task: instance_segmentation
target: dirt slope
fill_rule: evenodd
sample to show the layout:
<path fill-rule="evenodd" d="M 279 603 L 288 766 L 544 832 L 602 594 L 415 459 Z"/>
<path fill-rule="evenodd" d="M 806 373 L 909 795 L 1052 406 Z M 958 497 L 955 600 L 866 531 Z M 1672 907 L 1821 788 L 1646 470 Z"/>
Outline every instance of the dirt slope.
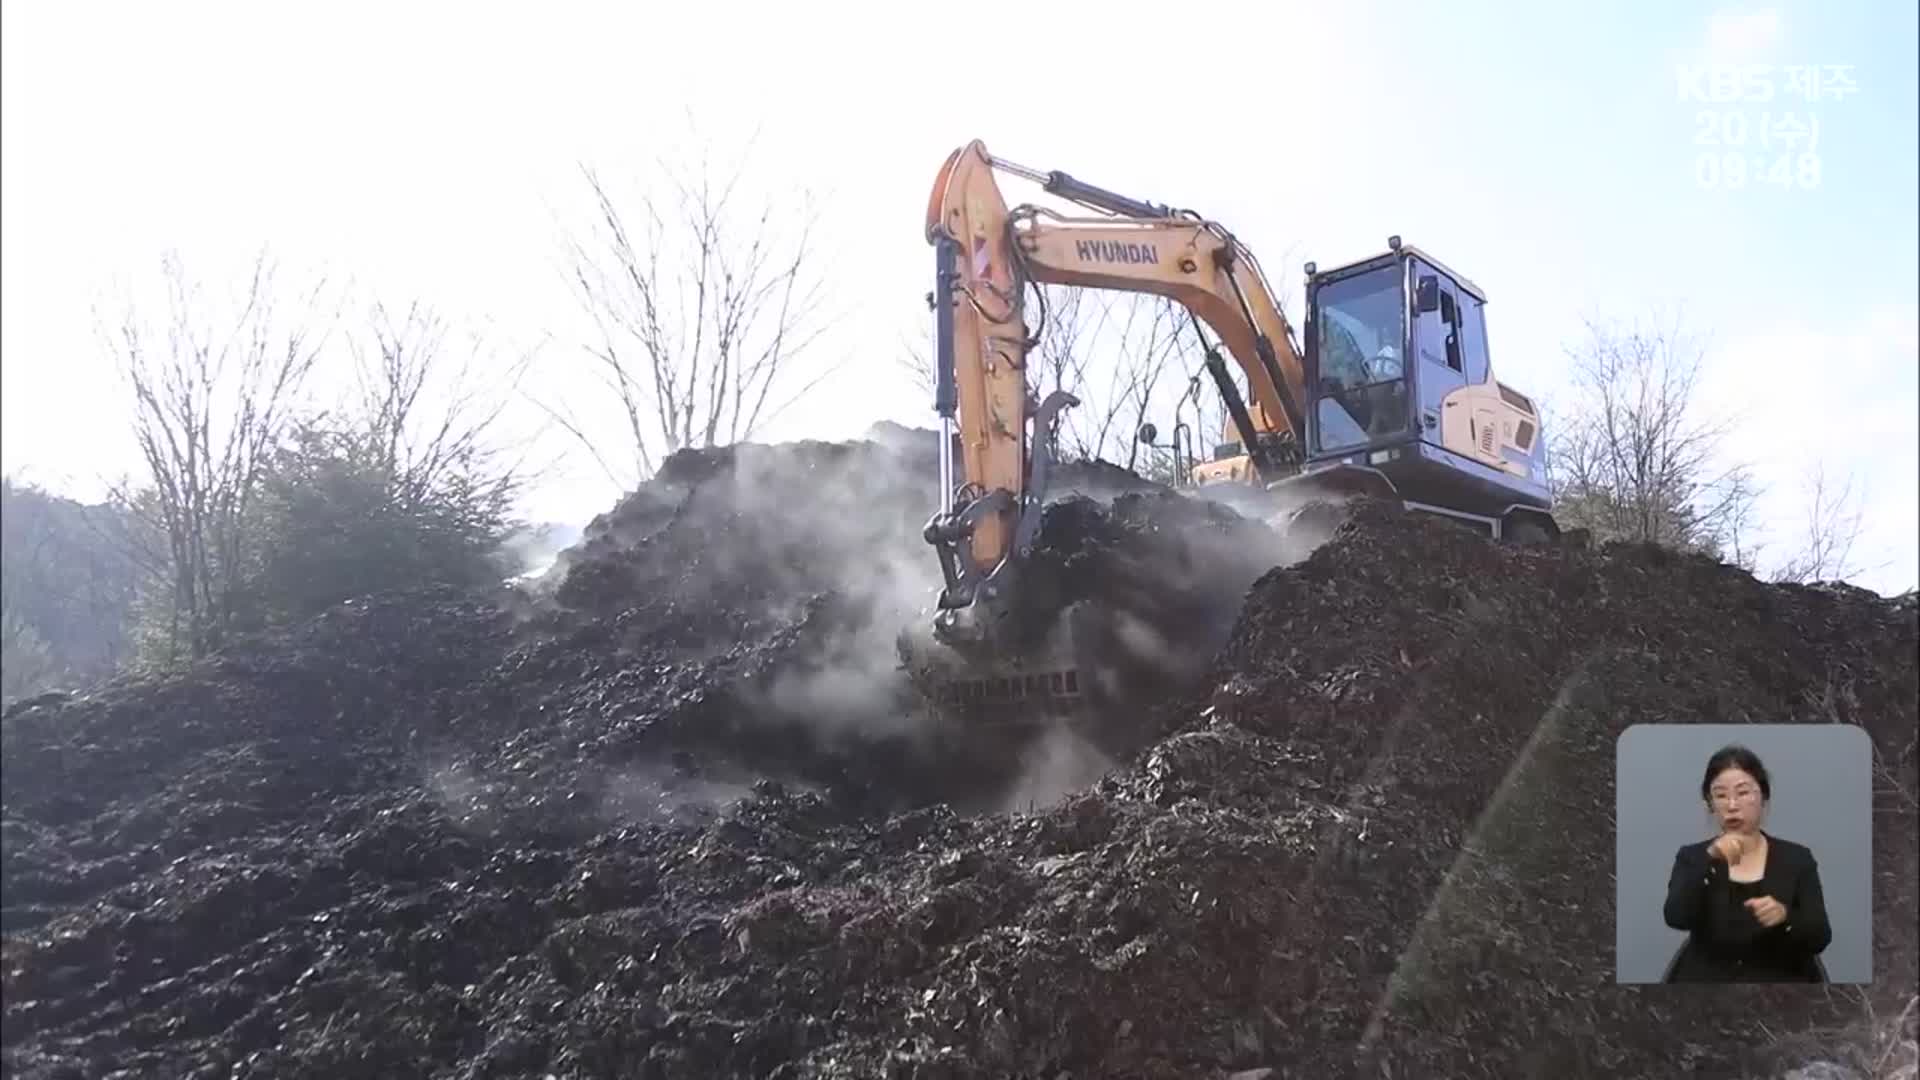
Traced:
<path fill-rule="evenodd" d="M 1735 1076 L 1782 1065 L 1751 1053 L 1763 1036 L 1852 1021 L 1857 1004 L 1774 987 L 1702 1003 L 1612 982 L 1611 814 L 1613 738 L 1638 721 L 1836 719 L 1868 728 L 1889 782 L 1875 810 L 1877 972 L 1883 1011 L 1915 990 L 1916 610 L 1853 591 L 1770 587 L 1710 562 L 1648 550 L 1524 551 L 1493 547 L 1431 520 L 1368 510 L 1303 564 L 1277 569 L 1258 529 L 1117 476 L 1082 471 L 1073 482 L 1112 506 L 1067 501 L 1050 513 L 1041 545 L 1073 589 L 1147 590 L 1152 566 L 1186 565 L 1155 604 L 1206 625 L 1227 596 L 1213 663 L 1138 700 L 1154 741 L 1094 787 L 1030 814 L 958 813 L 943 801 L 967 794 L 931 760 L 891 669 L 898 619 L 923 616 L 932 554 L 918 539 L 931 472 L 925 440 L 898 432 L 881 442 L 685 455 L 591 528 L 553 596 L 514 605 L 442 592 L 367 599 L 179 676 L 12 708 L 3 720 L 4 1062 L 8 1076 L 136 1076 L 1203 1076 L 1266 1068 L 1278 1076 Z"/>

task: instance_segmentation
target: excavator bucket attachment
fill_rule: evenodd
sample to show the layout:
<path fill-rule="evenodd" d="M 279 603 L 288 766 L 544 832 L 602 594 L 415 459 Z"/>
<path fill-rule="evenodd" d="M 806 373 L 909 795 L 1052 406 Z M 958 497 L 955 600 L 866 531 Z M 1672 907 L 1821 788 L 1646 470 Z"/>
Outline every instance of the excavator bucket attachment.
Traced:
<path fill-rule="evenodd" d="M 948 711 L 982 713 L 989 721 L 1013 715 L 1018 710 L 1065 714 L 1077 709 L 1084 698 L 1080 680 L 1081 673 L 1065 650 L 1060 656 L 1012 658 L 998 663 L 975 663 L 938 670 L 940 660 L 921 660 L 922 669 L 928 676 L 926 695 L 932 706 Z"/>
<path fill-rule="evenodd" d="M 919 706 L 970 753 L 1007 754 L 1050 736 L 1068 735 L 1115 759 L 1132 753 L 1156 721 L 1137 705 L 1197 684 L 1229 634 L 1251 583 L 1281 560 L 1271 532 L 1254 521 L 1213 504 L 1164 491 L 1123 496 L 1111 503 L 1075 493 L 1049 506 L 1047 525 L 1034 551 L 975 604 L 940 621 L 911 623 L 898 638 L 899 659 L 918 694 Z"/>
<path fill-rule="evenodd" d="M 963 609 L 942 611 L 936 618 L 903 631 L 897 641 L 901 663 L 926 706 L 949 718 L 972 725 L 1014 728 L 1074 711 L 1085 697 L 1069 622 L 1061 613 L 1019 612 L 998 598 L 1007 594 L 998 592 Z"/>

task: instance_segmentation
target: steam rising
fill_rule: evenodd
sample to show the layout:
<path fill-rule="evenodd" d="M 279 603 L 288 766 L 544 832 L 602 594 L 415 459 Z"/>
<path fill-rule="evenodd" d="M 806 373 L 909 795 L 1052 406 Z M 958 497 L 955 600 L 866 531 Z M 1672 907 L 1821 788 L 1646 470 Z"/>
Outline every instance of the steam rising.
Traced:
<path fill-rule="evenodd" d="M 679 455 L 657 477 L 590 526 L 573 550 L 555 551 L 551 532 L 525 538 L 516 549 L 531 574 L 552 566 L 537 591 L 550 594 L 580 558 L 637 559 L 648 596 L 607 601 L 661 605 L 687 619 L 732 624 L 735 632 L 718 631 L 702 655 L 682 654 L 669 659 L 711 663 L 724 654 L 739 711 L 730 724 L 799 731 L 818 747 L 853 750 L 876 738 L 933 750 L 941 722 L 909 681 L 896 647 L 903 631 L 926 646 L 941 578 L 936 554 L 920 533 L 936 502 L 935 433 L 888 427 L 867 443 L 752 446 Z M 1230 630 L 1247 588 L 1263 571 L 1304 557 L 1331 532 L 1323 523 L 1288 543 L 1258 529 L 1168 531 L 1152 541 L 1164 556 L 1124 562 L 1118 552 L 1103 555 L 1114 576 L 1108 614 L 1079 629 L 1102 639 L 1101 651 L 1072 658 L 1085 664 L 1081 675 L 1126 701 L 1127 679 L 1142 670 L 1170 680 L 1197 677 Z M 1062 727 L 1040 739 L 1006 778 L 1004 808 L 1047 805 L 1093 781 L 1117 763 L 1088 740 Z M 604 801 L 615 818 L 655 805 L 723 801 L 745 791 L 738 786 L 668 787 L 663 774 L 633 773 L 610 785 Z M 1104 506 L 1123 493 L 1167 490 L 1109 465 L 1065 469 L 1051 498 L 1091 498 Z M 1283 519 L 1299 504 L 1267 502 L 1271 522 Z"/>
<path fill-rule="evenodd" d="M 931 471 L 915 470 L 913 455 L 851 454 L 851 463 L 870 467 L 883 462 L 882 471 L 807 469 L 803 484 L 796 484 L 791 461 L 778 450 L 739 459 L 724 489 L 731 512 L 748 522 L 777 522 L 775 543 L 788 540 L 801 544 L 806 556 L 791 563 L 766 558 L 763 546 L 746 536 L 715 551 L 725 573 L 773 574 L 769 594 L 829 599 L 831 610 L 810 615 L 802 624 L 803 643 L 753 696 L 773 720 L 804 725 L 826 740 L 924 736 L 928 717 L 914 706 L 912 689 L 900 665 L 894 642 L 903 628 L 930 621 L 940 582 L 937 560 L 918 530 L 933 509 Z"/>
<path fill-rule="evenodd" d="M 1118 764 L 1089 741 L 1062 725 L 1051 729 L 1025 754 L 1022 768 L 1004 796 L 1002 808 L 1004 812 L 1017 813 L 1044 810 L 1057 804 L 1075 792 L 1089 787 Z"/>
<path fill-rule="evenodd" d="M 561 552 L 578 542 L 582 534 L 578 527 L 549 523 L 517 531 L 506 539 L 501 548 L 501 556 L 511 571 L 509 583 L 530 584 L 539 580 L 554 568 Z"/>
<path fill-rule="evenodd" d="M 685 811 L 714 812 L 748 795 L 751 785 L 707 778 L 679 776 L 664 766 L 630 768 L 611 774 L 604 779 L 599 808 L 603 819 L 610 825 L 647 824 L 675 819 Z"/>
<path fill-rule="evenodd" d="M 919 532 L 934 503 L 932 433 L 913 433 L 922 437 L 917 452 L 847 454 L 845 470 L 809 467 L 796 483 L 794 456 L 776 450 L 739 457 L 723 484 L 709 484 L 697 498 L 725 497 L 731 518 L 752 525 L 717 540 L 710 555 L 721 577 L 747 573 L 776 575 L 768 592 L 776 596 L 833 595 L 835 615 L 810 615 L 803 632 L 807 646 L 792 651 L 754 699 L 769 720 L 802 725 L 829 742 L 882 736 L 924 739 L 935 718 L 916 698 L 898 663 L 894 642 L 903 629 L 919 632 L 930 622 L 940 578 L 935 554 Z M 1284 542 L 1278 534 L 1197 530 L 1178 536 L 1175 559 L 1122 569 L 1135 590 L 1150 595 L 1120 599 L 1103 631 L 1112 637 L 1111 663 L 1082 674 L 1124 693 L 1119 665 L 1183 678 L 1198 675 L 1229 631 L 1247 587 L 1265 570 L 1303 558 L 1328 538 L 1337 520 L 1311 521 Z M 1088 784 L 1116 763 L 1084 739 L 1060 729 L 1034 748 L 1007 797 L 1009 807 L 1050 801 Z M 1071 471 L 1051 497 L 1090 497 L 1105 505 L 1124 492 L 1166 490 L 1116 468 L 1096 466 Z M 1308 500 L 1272 496 L 1258 503 L 1272 524 L 1282 524 Z M 767 550 L 784 542 L 801 542 L 806 558 L 784 563 Z M 1155 609 L 1170 596 L 1185 604 L 1177 621 L 1155 622 Z M 769 540 L 756 535 L 763 521 L 784 535 Z M 1190 620 L 1197 614 L 1213 624 L 1200 633 Z M 1127 610 L 1128 600 L 1148 606 L 1140 614 Z"/>

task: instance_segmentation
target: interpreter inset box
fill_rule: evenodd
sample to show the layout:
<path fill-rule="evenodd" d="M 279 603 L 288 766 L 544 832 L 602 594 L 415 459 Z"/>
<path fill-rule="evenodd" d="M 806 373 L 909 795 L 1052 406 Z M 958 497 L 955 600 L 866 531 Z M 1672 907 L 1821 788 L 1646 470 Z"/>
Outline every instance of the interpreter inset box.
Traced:
<path fill-rule="evenodd" d="M 1620 983 L 1765 982 L 1871 982 L 1871 808 L 1873 747 L 1867 731 L 1853 724 L 1637 724 L 1616 741 L 1616 979 Z"/>

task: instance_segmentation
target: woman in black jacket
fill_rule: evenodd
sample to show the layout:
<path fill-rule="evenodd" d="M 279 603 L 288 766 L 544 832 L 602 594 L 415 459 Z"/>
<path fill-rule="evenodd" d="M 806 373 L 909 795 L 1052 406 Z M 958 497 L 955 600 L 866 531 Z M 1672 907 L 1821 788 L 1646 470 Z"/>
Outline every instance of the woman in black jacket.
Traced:
<path fill-rule="evenodd" d="M 1770 798 L 1769 776 L 1759 758 L 1745 747 L 1728 746 L 1710 757 L 1700 793 L 1721 832 L 1716 838 L 1680 847 L 1675 858 L 1665 904 L 1666 924 L 1690 934 L 1667 975 L 1667 982 L 1734 981 L 1826 981 L 1818 957 L 1832 938 L 1815 859 L 1808 847 L 1767 834 L 1761 827 Z"/>

